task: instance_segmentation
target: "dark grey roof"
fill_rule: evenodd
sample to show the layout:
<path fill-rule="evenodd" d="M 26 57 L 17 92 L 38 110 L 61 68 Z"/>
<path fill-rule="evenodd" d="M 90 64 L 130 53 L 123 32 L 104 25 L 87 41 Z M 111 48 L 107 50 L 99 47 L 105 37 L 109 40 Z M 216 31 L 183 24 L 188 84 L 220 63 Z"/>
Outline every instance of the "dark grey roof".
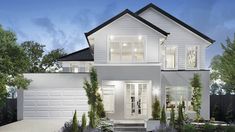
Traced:
<path fill-rule="evenodd" d="M 85 34 L 86 37 L 90 35 L 104 27 L 116 20 L 126 14 L 128 14 L 142 22 L 155 30 L 166 36 L 169 34 L 169 33 L 161 29 L 153 24 L 142 18 L 134 13 L 127 9 L 123 11 L 117 15 L 108 20 L 95 28 L 90 31 L 86 33 Z"/>
<path fill-rule="evenodd" d="M 141 14 L 141 13 L 150 8 L 152 8 L 156 10 L 167 17 L 171 19 L 177 23 L 181 25 L 187 29 L 198 35 L 204 39 L 211 43 L 213 43 L 216 41 L 212 39 L 200 32 L 187 24 L 175 17 L 163 10 L 155 5 L 151 3 L 149 4 L 136 12 L 137 15 Z"/>
<path fill-rule="evenodd" d="M 58 61 L 94 61 L 93 54 L 92 56 L 92 52 L 89 47 L 84 49 L 83 49 L 72 53 L 64 56 L 58 59 Z"/>

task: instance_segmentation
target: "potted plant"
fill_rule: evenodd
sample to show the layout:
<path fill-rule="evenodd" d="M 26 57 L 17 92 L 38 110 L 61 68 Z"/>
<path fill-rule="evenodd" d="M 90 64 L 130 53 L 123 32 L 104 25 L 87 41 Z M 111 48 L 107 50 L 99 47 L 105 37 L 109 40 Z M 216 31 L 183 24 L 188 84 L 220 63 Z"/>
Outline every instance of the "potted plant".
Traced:
<path fill-rule="evenodd" d="M 156 98 L 155 97 L 154 102 L 152 106 L 152 119 L 147 120 L 146 123 L 146 127 L 147 131 L 152 131 L 157 129 L 158 127 L 159 129 L 160 123 L 160 110 L 161 112 L 160 104 L 159 100 Z"/>

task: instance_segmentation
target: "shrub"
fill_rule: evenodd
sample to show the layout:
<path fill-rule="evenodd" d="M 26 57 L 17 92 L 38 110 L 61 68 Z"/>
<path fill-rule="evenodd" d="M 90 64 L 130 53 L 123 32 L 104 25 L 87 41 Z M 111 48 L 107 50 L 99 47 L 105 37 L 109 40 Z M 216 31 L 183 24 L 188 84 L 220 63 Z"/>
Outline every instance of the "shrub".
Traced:
<path fill-rule="evenodd" d="M 90 110 L 89 113 L 89 125 L 91 128 L 95 128 L 96 126 L 96 119 L 94 110 Z"/>
<path fill-rule="evenodd" d="M 206 123 L 203 128 L 205 132 L 214 132 L 216 130 L 216 126 L 212 125 L 208 123 Z"/>
<path fill-rule="evenodd" d="M 154 120 L 158 120 L 160 117 L 160 103 L 156 97 L 152 106 L 152 117 Z"/>
<path fill-rule="evenodd" d="M 82 125 L 81 123 L 82 130 L 85 130 L 86 126 L 86 117 L 85 112 L 82 116 Z"/>
<path fill-rule="evenodd" d="M 231 102 L 227 108 L 226 115 L 225 119 L 226 117 L 226 122 L 229 123 L 233 122 L 234 116 L 232 104 Z"/>
<path fill-rule="evenodd" d="M 68 121 L 70 122 L 65 122 L 64 126 L 62 128 L 62 132 L 71 132 L 72 130 L 72 121 Z"/>
<path fill-rule="evenodd" d="M 225 132 L 235 132 L 235 126 L 230 126 L 232 125 L 225 127 Z"/>
<path fill-rule="evenodd" d="M 190 124 L 187 124 L 182 127 L 182 132 L 196 132 L 197 131 L 194 125 Z"/>
<path fill-rule="evenodd" d="M 170 117 L 170 122 L 169 124 L 171 127 L 175 127 L 175 115 L 174 106 L 172 104 L 171 108 Z"/>
<path fill-rule="evenodd" d="M 166 116 L 165 109 L 165 105 L 163 105 L 161 112 L 160 124 L 163 125 L 167 124 L 166 123 Z"/>
<path fill-rule="evenodd" d="M 72 128 L 72 132 L 78 132 L 78 125 L 77 114 L 76 109 L 73 117 Z"/>

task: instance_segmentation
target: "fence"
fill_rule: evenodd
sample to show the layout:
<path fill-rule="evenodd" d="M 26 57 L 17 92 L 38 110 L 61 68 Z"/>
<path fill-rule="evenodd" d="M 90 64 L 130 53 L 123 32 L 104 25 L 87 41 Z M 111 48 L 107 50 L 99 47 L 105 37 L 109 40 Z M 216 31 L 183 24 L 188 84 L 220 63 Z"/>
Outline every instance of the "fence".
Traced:
<path fill-rule="evenodd" d="M 210 116 L 216 118 L 216 120 L 223 121 L 227 121 L 228 116 L 233 116 L 232 117 L 234 122 L 235 118 L 235 95 L 211 95 L 210 98 Z M 230 112 L 230 115 L 229 114 Z"/>
<path fill-rule="evenodd" d="M 17 120 L 17 99 L 7 99 L 5 104 L 4 105 L 0 107 L 0 126 L 13 122 Z"/>

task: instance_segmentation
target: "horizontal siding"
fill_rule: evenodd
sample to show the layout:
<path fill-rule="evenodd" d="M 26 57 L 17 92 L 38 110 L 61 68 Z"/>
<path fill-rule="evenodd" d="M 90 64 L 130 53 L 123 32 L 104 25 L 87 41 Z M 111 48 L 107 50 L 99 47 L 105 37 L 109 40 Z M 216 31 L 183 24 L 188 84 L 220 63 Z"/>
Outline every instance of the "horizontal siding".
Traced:
<path fill-rule="evenodd" d="M 77 110 L 78 114 L 78 118 L 81 118 L 82 114 L 88 112 L 89 108 L 87 101 L 88 101 L 85 90 L 83 88 L 83 84 L 84 78 L 88 77 L 88 74 L 69 74 L 61 73 L 55 74 L 52 73 L 48 74 L 25 74 L 25 77 L 32 80 L 32 82 L 27 90 L 24 90 L 23 95 L 23 103 L 22 101 L 23 109 L 23 119 L 54 118 L 62 118 L 71 119 L 75 110 Z"/>
<path fill-rule="evenodd" d="M 206 69 L 205 64 L 205 49 L 208 44 L 206 41 L 201 38 L 190 31 L 179 25 L 170 19 L 164 16 L 158 12 L 152 9 L 148 9 L 140 15 L 140 16 L 154 24 L 160 28 L 170 33 L 170 34 L 165 42 L 166 45 L 177 45 L 178 47 L 178 68 L 181 69 L 185 69 L 185 46 L 188 45 L 198 45 L 200 46 L 199 57 L 199 63 L 200 61 L 199 68 L 202 69 Z"/>
<path fill-rule="evenodd" d="M 120 18 L 112 23 L 103 28 L 92 35 L 89 37 L 94 38 L 94 60 L 96 64 L 102 64 L 107 63 L 108 57 L 107 48 L 108 50 L 108 36 L 110 35 L 125 36 L 123 35 L 130 36 L 136 36 L 140 35 L 147 36 L 147 47 L 150 47 L 148 48 L 150 51 L 148 52 L 152 54 L 151 55 L 147 55 L 147 60 L 156 62 L 158 60 L 158 56 L 156 53 L 158 50 L 157 48 L 159 37 L 162 37 L 162 35 L 154 30 L 148 27 L 134 18 L 128 15 L 124 15 L 124 16 Z M 150 50 L 150 49 L 155 50 L 153 51 Z M 156 52 L 154 53 L 156 54 L 152 53 L 152 52 Z"/>

